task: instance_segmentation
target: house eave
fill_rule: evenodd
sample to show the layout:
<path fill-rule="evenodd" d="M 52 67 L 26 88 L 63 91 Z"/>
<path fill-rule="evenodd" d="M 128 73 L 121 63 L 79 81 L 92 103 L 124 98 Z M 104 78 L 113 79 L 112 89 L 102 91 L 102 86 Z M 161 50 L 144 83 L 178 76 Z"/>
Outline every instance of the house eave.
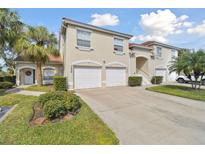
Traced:
<path fill-rule="evenodd" d="M 144 49 L 149 50 L 153 50 L 153 48 L 152 47 L 140 46 L 134 45 L 132 45 L 129 47 L 130 49 L 135 48 Z"/>
<path fill-rule="evenodd" d="M 84 23 L 77 21 L 75 21 L 71 19 L 66 18 L 62 18 L 63 22 L 63 23 L 72 25 L 77 26 L 84 28 L 90 29 L 93 30 L 100 31 L 102 32 L 111 34 L 117 36 L 123 37 L 129 39 L 133 37 L 133 35 L 123 33 L 115 31 L 110 30 L 103 28 L 99 27 Z M 66 26 L 68 25 L 64 25 L 62 26 Z"/>
<path fill-rule="evenodd" d="M 17 64 L 20 64 L 18 63 L 25 64 L 34 64 L 34 62 L 28 61 L 13 61 Z M 54 64 L 63 65 L 63 63 L 55 62 L 47 62 L 44 64 Z"/>
<path fill-rule="evenodd" d="M 149 47 L 155 45 L 162 46 L 168 48 L 177 50 L 181 50 L 181 48 L 177 47 L 167 44 L 155 41 L 152 42 L 147 44 L 144 46 L 148 46 Z M 146 43 L 146 42 L 145 41 L 145 43 Z"/>

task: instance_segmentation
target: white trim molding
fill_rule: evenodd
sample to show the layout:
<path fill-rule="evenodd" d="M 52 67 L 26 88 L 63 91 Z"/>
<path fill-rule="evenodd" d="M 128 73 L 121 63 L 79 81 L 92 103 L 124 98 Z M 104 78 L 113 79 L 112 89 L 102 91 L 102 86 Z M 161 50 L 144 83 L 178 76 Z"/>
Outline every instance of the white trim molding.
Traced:
<path fill-rule="evenodd" d="M 28 68 L 26 69 L 34 69 L 35 71 L 36 67 L 32 66 L 23 66 L 15 68 L 18 70 L 24 69 Z"/>
<path fill-rule="evenodd" d="M 97 65 L 102 66 L 102 64 L 96 61 L 90 60 L 78 60 L 80 61 L 76 61 L 71 64 L 73 65 L 71 66 L 80 64 L 85 63 L 92 63 Z"/>
<path fill-rule="evenodd" d="M 112 65 L 116 64 L 119 65 L 124 66 L 122 67 L 127 67 L 125 64 L 120 62 L 115 61 L 110 63 L 109 63 L 105 65 L 106 67 Z"/>
<path fill-rule="evenodd" d="M 145 55 L 136 55 L 136 58 L 138 58 L 142 57 L 147 59 L 151 58 Z"/>
<path fill-rule="evenodd" d="M 168 70 L 168 68 L 162 65 L 158 65 L 154 67 L 156 68 L 154 69 L 164 69 Z"/>
<path fill-rule="evenodd" d="M 55 71 L 56 68 L 52 66 L 44 66 L 43 65 L 42 70 L 49 68 L 50 69 L 54 69 Z"/>

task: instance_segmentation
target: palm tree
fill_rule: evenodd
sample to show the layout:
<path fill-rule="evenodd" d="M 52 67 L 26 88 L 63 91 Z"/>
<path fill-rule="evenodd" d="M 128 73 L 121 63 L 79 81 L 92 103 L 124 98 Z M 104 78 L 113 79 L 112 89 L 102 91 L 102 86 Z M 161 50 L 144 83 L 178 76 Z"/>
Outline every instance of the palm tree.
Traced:
<path fill-rule="evenodd" d="M 171 64 L 169 67 L 170 74 L 171 72 L 175 72 L 179 74 L 182 73 L 190 80 L 192 84 L 192 88 L 196 89 L 197 88 L 197 84 L 199 84 L 199 89 L 202 81 L 202 79 L 205 73 L 205 54 L 204 50 L 194 51 L 186 50 L 185 52 L 184 48 L 182 53 L 181 51 L 181 55 L 176 58 L 172 61 L 171 60 Z M 201 75 L 201 78 L 199 83 L 198 81 Z M 192 76 L 192 74 L 194 78 L 194 82 Z"/>
<path fill-rule="evenodd" d="M 30 60 L 36 64 L 37 72 L 37 83 L 38 85 L 42 85 L 42 64 L 45 64 L 48 60 L 50 55 L 58 56 L 59 54 L 58 50 L 57 49 L 56 50 L 57 40 L 54 34 L 48 32 L 47 28 L 40 26 L 36 27 L 28 27 L 28 29 L 26 31 L 16 43 L 15 45 L 15 49 L 17 53 L 25 59 L 26 59 Z"/>
<path fill-rule="evenodd" d="M 16 54 L 13 50 L 13 45 L 14 47 L 15 42 L 18 38 L 19 37 L 22 30 L 23 25 L 20 21 L 20 19 L 17 13 L 8 9 L 0 8 L 0 58 L 3 59 L 4 62 L 6 67 L 13 72 L 14 72 L 14 68 L 15 64 L 14 63 L 14 59 L 16 58 Z"/>

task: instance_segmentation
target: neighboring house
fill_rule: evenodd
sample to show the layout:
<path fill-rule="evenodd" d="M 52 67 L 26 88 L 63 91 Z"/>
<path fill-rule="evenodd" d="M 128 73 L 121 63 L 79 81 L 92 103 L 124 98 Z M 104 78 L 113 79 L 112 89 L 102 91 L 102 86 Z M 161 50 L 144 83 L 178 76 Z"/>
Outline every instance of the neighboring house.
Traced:
<path fill-rule="evenodd" d="M 137 44 L 129 43 L 130 38 L 133 36 L 131 35 L 109 30 L 80 22 L 65 18 L 63 18 L 62 23 L 60 37 L 60 53 L 63 60 L 59 58 L 57 63 L 50 61 L 46 66 L 61 71 L 56 71 L 59 76 L 62 72 L 67 79 L 67 83 L 68 89 L 77 89 L 101 87 L 119 86 L 123 86 L 127 85 L 128 77 L 134 75 L 143 77 L 143 84 L 150 84 L 151 77 L 154 75 L 161 75 L 165 78 L 163 82 L 174 81 L 176 77 L 176 73 L 169 74 L 168 67 L 169 63 L 172 59 L 172 58 L 177 56 L 179 48 L 169 45 L 153 41 L 149 41 L 141 44 Z M 30 62 L 21 61 L 17 60 L 16 71 L 18 85 L 23 84 L 32 84 L 36 83 L 35 78 L 35 65 Z M 55 74 L 50 71 L 44 71 L 45 76 L 49 76 L 45 74 L 53 74 L 51 76 Z M 27 74 L 32 74 L 33 78 L 28 80 Z M 28 68 L 31 73 L 26 73 Z M 44 83 L 52 83 L 45 80 Z"/>
<path fill-rule="evenodd" d="M 15 60 L 15 64 L 16 84 L 19 85 L 28 85 L 37 84 L 36 78 L 36 64 L 33 63 L 33 62 L 26 60 L 19 56 Z M 49 56 L 49 62 L 42 66 L 43 84 L 52 84 L 53 82 L 53 81 L 52 77 L 55 75 L 63 75 L 63 61 L 61 57 L 59 56 L 60 57 Z"/>
<path fill-rule="evenodd" d="M 176 47 L 166 44 L 154 41 L 149 41 L 141 44 L 130 44 L 130 49 L 131 53 L 132 53 L 130 57 L 131 67 L 131 75 L 135 75 L 135 74 L 143 76 L 144 82 L 144 84 L 149 84 L 150 81 L 152 76 L 156 75 L 161 76 L 163 76 L 163 82 L 171 82 L 176 80 L 177 75 L 175 72 L 171 73 L 170 74 L 168 69 L 171 61 L 178 56 L 178 50 L 180 50 L 180 48 Z"/>

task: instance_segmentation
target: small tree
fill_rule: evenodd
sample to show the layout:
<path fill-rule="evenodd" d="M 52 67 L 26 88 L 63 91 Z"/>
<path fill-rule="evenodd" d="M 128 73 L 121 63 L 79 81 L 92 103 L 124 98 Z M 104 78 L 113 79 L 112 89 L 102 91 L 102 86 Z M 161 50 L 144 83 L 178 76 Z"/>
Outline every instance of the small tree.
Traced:
<path fill-rule="evenodd" d="M 39 26 L 37 27 L 28 27 L 28 29 L 26 31 L 16 43 L 15 45 L 15 49 L 17 53 L 25 59 L 32 61 L 36 64 L 37 72 L 37 83 L 38 85 L 42 85 L 42 64 L 44 64 L 48 61 L 49 55 L 59 56 L 59 53 L 57 49 L 56 50 L 57 40 L 54 34 L 48 32 L 48 31 L 45 27 Z"/>
<path fill-rule="evenodd" d="M 200 85 L 202 84 L 202 80 L 205 73 L 205 54 L 204 50 L 192 51 L 183 49 L 183 52 L 181 52 L 180 56 L 179 56 L 172 61 L 171 60 L 171 64 L 169 68 L 170 73 L 173 72 L 177 72 L 178 74 L 182 73 L 191 81 L 192 87 L 192 88 L 197 89 L 197 84 L 199 89 L 200 89 Z M 193 76 L 194 78 L 191 77 Z M 200 81 L 199 79 L 200 77 Z"/>

